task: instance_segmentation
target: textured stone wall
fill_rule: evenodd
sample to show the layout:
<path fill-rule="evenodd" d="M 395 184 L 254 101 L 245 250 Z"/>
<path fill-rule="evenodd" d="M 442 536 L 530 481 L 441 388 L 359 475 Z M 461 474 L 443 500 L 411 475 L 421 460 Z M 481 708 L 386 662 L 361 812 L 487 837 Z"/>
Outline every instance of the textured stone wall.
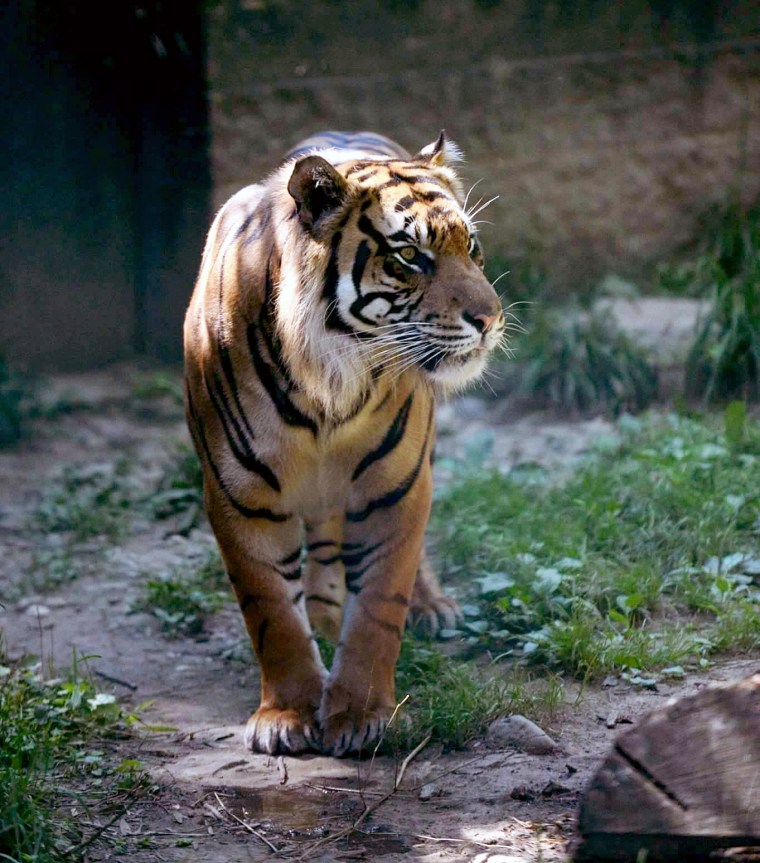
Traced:
<path fill-rule="evenodd" d="M 742 13 L 716 20 L 709 43 L 699 46 L 689 38 L 688 22 L 669 21 L 680 48 L 665 46 L 645 2 L 625 27 L 617 17 L 543 21 L 538 36 L 528 1 L 498 4 L 451 2 L 438 5 L 435 15 L 424 3 L 412 17 L 400 18 L 381 3 L 363 18 L 354 5 L 354 17 L 331 29 L 324 20 L 288 14 L 284 4 L 227 0 L 210 10 L 209 49 L 213 142 L 212 156 L 216 204 L 273 168 L 284 151 L 302 137 L 319 129 L 375 129 L 415 151 L 444 128 L 468 156 L 462 171 L 469 182 L 482 179 L 476 194 L 501 197 L 482 215 L 494 224 L 482 227 L 487 254 L 508 260 L 512 266 L 528 260 L 542 264 L 561 286 L 581 290 L 606 271 L 643 279 L 654 262 L 675 254 L 693 235 L 704 210 L 738 192 L 747 202 L 760 194 L 760 38 L 760 15 L 752 17 L 753 2 Z M 638 9 L 635 3 L 595 4 L 601 10 Z M 345 4 L 323 3 L 318 6 L 329 13 Z"/>

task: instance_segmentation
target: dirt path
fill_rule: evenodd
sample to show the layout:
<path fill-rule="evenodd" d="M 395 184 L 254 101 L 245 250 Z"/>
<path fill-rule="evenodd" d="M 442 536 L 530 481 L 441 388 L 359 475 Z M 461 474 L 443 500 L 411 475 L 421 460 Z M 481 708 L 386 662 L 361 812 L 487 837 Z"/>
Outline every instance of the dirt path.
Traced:
<path fill-rule="evenodd" d="M 186 536 L 170 535 L 167 523 L 145 517 L 136 519 L 120 542 L 97 541 L 78 546 L 78 577 L 60 583 L 40 582 L 41 574 L 61 549 L 61 535 L 43 535 L 29 523 L 61 467 L 128 464 L 130 481 L 149 495 L 178 441 L 188 439 L 177 406 L 170 401 L 134 398 L 135 369 L 127 366 L 88 376 L 56 379 L 52 399 L 79 400 L 89 407 L 37 422 L 31 437 L 16 449 L 0 453 L 0 585 L 4 606 L 0 618 L 9 657 L 36 654 L 60 667 L 70 663 L 73 651 L 86 657 L 99 685 L 139 712 L 146 723 L 173 727 L 171 731 L 142 733 L 135 752 L 164 788 L 155 800 L 142 800 L 118 826 L 132 859 L 139 861 L 254 861 L 274 858 L 273 846 L 290 859 L 411 861 L 565 861 L 577 797 L 616 733 L 615 719 L 633 720 L 674 693 L 687 694 L 708 680 L 707 675 L 691 676 L 678 685 L 642 691 L 620 685 L 579 691 L 568 685 L 568 702 L 546 730 L 560 744 L 556 753 L 538 756 L 512 750 L 493 750 L 480 740 L 463 753 L 445 754 L 436 746 L 424 747 L 407 768 L 402 786 L 347 840 L 317 844 L 319 839 L 353 823 L 365 807 L 392 790 L 400 761 L 385 757 L 371 763 L 320 757 L 274 758 L 247 753 L 242 746 L 242 725 L 256 705 L 258 682 L 239 613 L 232 603 L 213 616 L 201 637 L 166 640 L 152 614 L 130 612 L 146 578 L 201 561 L 213 542 L 205 525 Z M 480 435 L 492 435 L 489 458 L 505 464 L 528 459 L 566 465 L 595 435 L 610 433 L 604 421 L 557 423 L 533 414 L 497 427 L 482 417 L 484 406 L 469 399 L 441 410 L 443 454 L 455 455 Z M 730 661 L 710 668 L 709 680 L 738 678 L 756 669 L 756 661 Z"/>

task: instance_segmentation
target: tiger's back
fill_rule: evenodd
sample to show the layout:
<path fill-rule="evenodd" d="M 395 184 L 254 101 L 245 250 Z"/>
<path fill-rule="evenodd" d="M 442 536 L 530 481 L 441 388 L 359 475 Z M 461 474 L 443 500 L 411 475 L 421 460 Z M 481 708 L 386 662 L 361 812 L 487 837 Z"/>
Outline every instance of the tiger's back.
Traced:
<path fill-rule="evenodd" d="M 296 752 L 310 747 L 337 754 L 355 751 L 377 738 L 395 705 L 393 673 L 409 606 L 421 616 L 452 624 L 456 606 L 442 594 L 424 556 L 423 539 L 430 508 L 435 391 L 461 385 L 479 373 L 504 329 L 498 299 L 483 273 L 475 228 L 461 204 L 461 186 L 446 158 L 457 154 L 443 137 L 413 159 L 395 143 L 372 133 L 326 133 L 301 143 L 265 182 L 242 190 L 223 207 L 211 228 L 185 327 L 186 401 L 189 426 L 204 469 L 206 507 L 262 669 L 262 702 L 247 724 L 246 744 L 255 750 Z M 339 642 L 330 674 L 323 665 L 312 633 L 313 624 Z"/>

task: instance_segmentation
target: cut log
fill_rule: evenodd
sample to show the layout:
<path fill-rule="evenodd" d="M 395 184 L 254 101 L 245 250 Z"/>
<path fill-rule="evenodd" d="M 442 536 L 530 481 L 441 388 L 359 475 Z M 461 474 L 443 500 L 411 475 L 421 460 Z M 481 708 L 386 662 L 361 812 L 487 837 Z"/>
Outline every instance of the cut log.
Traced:
<path fill-rule="evenodd" d="M 579 842 L 574 856 L 575 861 L 636 860 L 642 850 L 648 851 L 647 860 L 705 860 L 714 849 L 745 846 L 760 846 L 760 673 L 744 680 L 708 688 L 692 696 L 677 699 L 646 715 L 631 729 L 618 736 L 611 751 L 581 797 L 578 818 Z"/>

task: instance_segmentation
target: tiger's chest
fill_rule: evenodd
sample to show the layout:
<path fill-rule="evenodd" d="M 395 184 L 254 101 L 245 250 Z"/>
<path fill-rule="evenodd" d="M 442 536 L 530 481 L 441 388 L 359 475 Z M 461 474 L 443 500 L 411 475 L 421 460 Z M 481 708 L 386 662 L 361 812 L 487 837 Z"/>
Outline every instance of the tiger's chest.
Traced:
<path fill-rule="evenodd" d="M 280 405 L 263 386 L 255 386 L 250 394 L 250 415 L 256 418 L 258 427 L 269 431 L 257 436 L 257 451 L 262 463 L 266 463 L 277 478 L 278 509 L 295 514 L 308 523 L 316 523 L 337 512 L 358 511 L 403 481 L 414 468 L 422 446 L 432 431 L 433 395 L 411 374 L 389 388 L 373 391 L 364 404 L 342 421 L 325 422 L 296 394 L 291 394 L 290 406 L 314 422 L 293 422 L 292 413 L 283 415 Z M 242 493 L 259 483 L 259 478 L 239 469 L 235 474 Z"/>

